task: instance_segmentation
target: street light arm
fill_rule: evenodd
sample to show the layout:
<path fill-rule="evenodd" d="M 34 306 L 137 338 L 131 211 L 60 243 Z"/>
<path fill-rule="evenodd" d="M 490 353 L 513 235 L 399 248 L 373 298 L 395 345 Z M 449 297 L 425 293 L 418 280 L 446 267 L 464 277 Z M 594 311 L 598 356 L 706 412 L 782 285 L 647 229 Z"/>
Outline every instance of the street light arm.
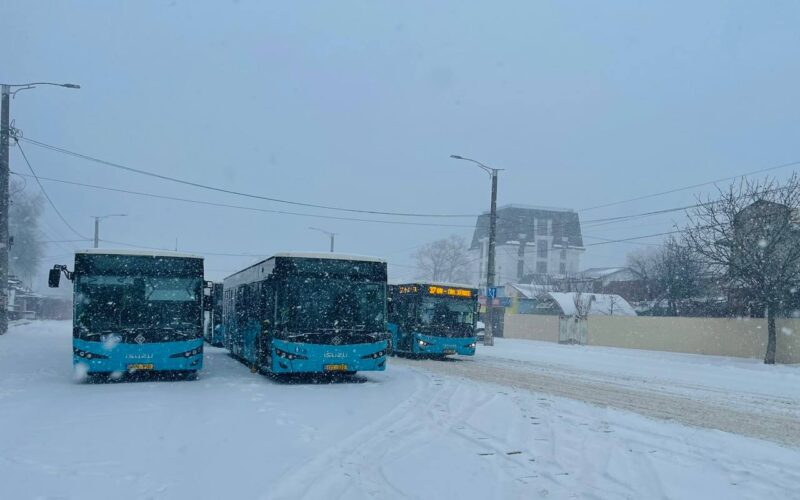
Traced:
<path fill-rule="evenodd" d="M 318 231 L 323 233 L 329 236 L 333 236 L 337 234 L 337 233 L 330 232 L 323 229 L 318 228 L 314 227 L 308 227 L 308 229 Z"/>
<path fill-rule="evenodd" d="M 6 92 L 12 88 L 17 88 L 13 92 L 9 92 L 12 98 L 15 98 L 16 94 L 21 91 L 35 88 L 39 85 L 48 85 L 61 87 L 73 89 L 81 89 L 80 85 L 76 84 L 68 83 L 38 82 L 31 82 L 33 83 L 19 84 L 1 84 L 4 88 L 4 92 Z"/>
<path fill-rule="evenodd" d="M 80 89 L 80 85 L 71 83 L 65 83 L 43 82 L 30 82 L 32 83 L 16 84 L 1 84 L 10 87 L 29 87 L 39 85 L 45 85 L 58 86 L 67 88 Z"/>
<path fill-rule="evenodd" d="M 475 164 L 486 172 L 491 176 L 497 171 L 501 170 L 503 169 L 495 169 L 487 166 L 476 160 L 469 158 L 463 157 L 459 155 L 450 155 L 451 158 L 471 162 Z"/>

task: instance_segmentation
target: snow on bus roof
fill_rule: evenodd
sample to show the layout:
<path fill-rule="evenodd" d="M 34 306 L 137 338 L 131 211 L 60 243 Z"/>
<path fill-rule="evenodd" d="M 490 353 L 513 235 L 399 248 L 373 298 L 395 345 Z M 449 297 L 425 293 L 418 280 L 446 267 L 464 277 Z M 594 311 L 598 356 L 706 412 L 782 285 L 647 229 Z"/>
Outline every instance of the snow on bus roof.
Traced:
<path fill-rule="evenodd" d="M 90 249 L 76 250 L 75 254 L 119 255 L 142 256 L 163 257 L 193 258 L 204 259 L 201 255 L 162 250 L 132 249 L 121 249 L 94 248 Z"/>
<path fill-rule="evenodd" d="M 313 252 L 281 252 L 273 255 L 273 257 L 307 258 L 318 259 L 346 260 L 385 263 L 385 260 L 377 257 L 350 254 Z"/>

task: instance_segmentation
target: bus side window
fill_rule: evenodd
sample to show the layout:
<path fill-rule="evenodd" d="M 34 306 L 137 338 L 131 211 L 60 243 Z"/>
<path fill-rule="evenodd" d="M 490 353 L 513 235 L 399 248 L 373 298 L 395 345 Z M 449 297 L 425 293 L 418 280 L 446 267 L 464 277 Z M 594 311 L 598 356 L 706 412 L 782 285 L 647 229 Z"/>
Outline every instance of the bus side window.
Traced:
<path fill-rule="evenodd" d="M 265 281 L 261 283 L 260 310 L 260 318 L 263 320 L 273 321 L 273 313 L 274 309 L 273 302 L 272 284 Z"/>

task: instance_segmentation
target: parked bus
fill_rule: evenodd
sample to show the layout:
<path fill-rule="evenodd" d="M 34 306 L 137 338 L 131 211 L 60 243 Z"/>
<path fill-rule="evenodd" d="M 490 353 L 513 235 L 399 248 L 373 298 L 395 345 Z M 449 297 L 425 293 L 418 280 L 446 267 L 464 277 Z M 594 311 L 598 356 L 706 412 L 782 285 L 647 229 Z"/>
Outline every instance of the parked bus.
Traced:
<path fill-rule="evenodd" d="M 453 354 L 474 355 L 476 346 L 477 290 L 469 287 L 434 283 L 412 283 L 389 286 L 389 320 L 388 327 L 392 335 L 394 352 L 412 355 L 427 355 L 441 357 Z"/>
<path fill-rule="evenodd" d="M 73 363 L 91 374 L 112 374 L 116 376 L 131 372 L 154 371 L 179 372 L 190 376 L 202 368 L 203 288 L 204 267 L 202 257 L 180 253 L 97 249 L 76 252 L 73 272 L 68 271 L 65 265 L 54 266 L 49 275 L 49 287 L 58 287 L 62 273 L 73 282 Z"/>
<path fill-rule="evenodd" d="M 208 303 L 205 309 L 203 338 L 211 345 L 217 347 L 222 347 L 224 343 L 224 339 L 222 319 L 222 307 L 223 283 L 213 283 L 205 289 L 205 294 L 204 298 Z"/>
<path fill-rule="evenodd" d="M 380 259 L 332 254 L 280 253 L 245 269 L 225 279 L 223 297 L 223 318 L 226 346 L 232 354 L 256 371 L 278 374 L 293 373 L 320 373 L 327 372 L 351 374 L 360 371 L 385 369 L 389 338 L 386 327 L 386 291 L 387 263 Z"/>

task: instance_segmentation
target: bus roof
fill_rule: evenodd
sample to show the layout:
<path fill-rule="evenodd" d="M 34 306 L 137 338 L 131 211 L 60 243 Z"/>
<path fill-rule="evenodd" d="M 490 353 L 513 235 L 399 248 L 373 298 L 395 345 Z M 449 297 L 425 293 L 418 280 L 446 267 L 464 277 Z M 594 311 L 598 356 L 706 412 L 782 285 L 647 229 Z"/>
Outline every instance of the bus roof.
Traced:
<path fill-rule="evenodd" d="M 380 258 L 369 256 L 350 254 L 333 253 L 329 252 L 325 253 L 307 252 L 283 252 L 277 253 L 270 258 L 278 257 L 297 258 L 326 259 L 359 261 L 385 263 L 386 261 Z"/>
<path fill-rule="evenodd" d="M 203 257 L 198 255 L 193 254 L 159 250 L 129 249 L 108 249 L 94 248 L 92 249 L 75 250 L 76 254 L 115 255 L 145 256 L 152 257 L 166 257 L 189 258 L 203 259 Z"/>
<path fill-rule="evenodd" d="M 339 260 L 347 260 L 357 262 L 369 262 L 385 264 L 385 260 L 374 257 L 333 253 L 295 252 L 280 252 L 268 258 L 260 260 L 235 273 L 231 274 L 224 280 L 226 284 L 234 282 L 249 282 L 253 277 L 253 272 L 262 277 L 265 271 L 264 266 L 275 266 L 275 258 L 297 258 L 316 259 Z M 225 285 L 229 287 L 235 285 Z"/>

